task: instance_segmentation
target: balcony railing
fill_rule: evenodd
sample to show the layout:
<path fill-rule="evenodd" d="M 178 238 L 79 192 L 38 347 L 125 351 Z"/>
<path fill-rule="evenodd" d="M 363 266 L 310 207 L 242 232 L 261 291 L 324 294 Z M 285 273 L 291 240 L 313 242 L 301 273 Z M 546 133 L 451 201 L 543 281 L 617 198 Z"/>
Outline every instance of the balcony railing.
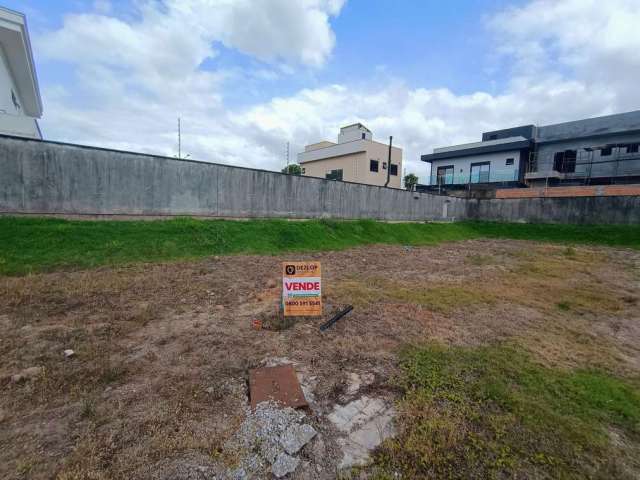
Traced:
<path fill-rule="evenodd" d="M 488 172 L 477 172 L 473 174 L 467 172 L 455 173 L 440 175 L 436 173 L 431 173 L 429 185 L 462 185 L 475 184 L 509 182 L 518 181 L 518 171 L 513 169 L 505 170 L 493 169 Z"/>

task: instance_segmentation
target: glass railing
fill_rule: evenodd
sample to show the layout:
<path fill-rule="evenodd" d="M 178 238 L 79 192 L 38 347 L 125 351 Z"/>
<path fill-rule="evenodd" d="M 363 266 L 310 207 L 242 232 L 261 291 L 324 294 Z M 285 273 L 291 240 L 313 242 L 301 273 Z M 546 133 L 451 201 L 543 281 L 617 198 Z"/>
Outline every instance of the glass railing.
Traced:
<path fill-rule="evenodd" d="M 518 170 L 493 170 L 487 173 L 483 172 L 465 173 L 461 173 L 441 175 L 433 174 L 430 177 L 430 185 L 454 185 L 476 183 L 512 182 L 518 180 Z"/>

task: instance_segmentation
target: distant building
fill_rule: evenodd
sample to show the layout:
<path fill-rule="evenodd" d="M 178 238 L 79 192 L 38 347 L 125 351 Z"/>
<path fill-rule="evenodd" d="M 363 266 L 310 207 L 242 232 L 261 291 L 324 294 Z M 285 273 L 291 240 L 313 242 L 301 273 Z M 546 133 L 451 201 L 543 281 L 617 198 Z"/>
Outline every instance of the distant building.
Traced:
<path fill-rule="evenodd" d="M 520 186 L 625 183 L 640 182 L 640 111 L 624 113 L 543 126 L 528 125 L 483 133 L 481 142 L 439 148 L 435 148 L 433 153 L 420 156 L 422 160 L 431 164 L 430 185 L 452 189 L 469 184 L 488 184 Z"/>
<path fill-rule="evenodd" d="M 387 175 L 389 172 L 389 181 L 388 186 L 394 188 L 402 188 L 402 149 L 392 145 L 391 158 L 391 164 L 387 166 L 389 145 L 372 140 L 372 132 L 360 123 L 341 127 L 337 143 L 325 141 L 305 146 L 305 151 L 298 154 L 298 161 L 302 168 L 302 175 L 361 183 L 373 185 L 384 186 L 387 181 Z"/>
<path fill-rule="evenodd" d="M 0 7 L 0 133 L 4 134 L 42 139 L 37 120 L 42 114 L 42 105 L 29 38 L 25 15 Z"/>

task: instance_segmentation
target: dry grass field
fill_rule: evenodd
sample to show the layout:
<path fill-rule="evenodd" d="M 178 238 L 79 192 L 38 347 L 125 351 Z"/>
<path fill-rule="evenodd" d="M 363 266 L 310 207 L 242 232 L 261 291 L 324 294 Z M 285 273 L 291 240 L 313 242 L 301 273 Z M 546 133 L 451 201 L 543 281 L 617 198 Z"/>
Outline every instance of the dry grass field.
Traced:
<path fill-rule="evenodd" d="M 188 466 L 233 464 L 233 456 L 223 446 L 246 415 L 248 370 L 269 359 L 287 357 L 311 383 L 314 400 L 310 413 L 327 449 L 319 460 L 310 447 L 302 453 L 308 461 L 293 474 L 293 478 L 490 478 L 638 478 L 640 471 L 640 251 L 593 246 L 568 246 L 513 240 L 470 240 L 431 246 L 367 246 L 342 251 L 271 256 L 220 256 L 199 260 L 0 277 L 0 479 L 155 479 L 196 478 Z M 339 453 L 325 416 L 344 396 L 349 373 L 374 376 L 365 393 L 393 399 L 398 407 L 397 436 L 377 449 L 371 465 L 349 473 L 335 471 Z M 281 330 L 273 319 L 278 304 L 280 261 L 305 259 L 322 261 L 325 314 L 351 303 L 355 310 L 323 334 L 317 331 L 322 319 L 300 321 Z M 40 368 L 32 378 L 10 379 L 31 366 Z M 271 329 L 253 330 L 250 322 L 261 317 Z M 63 350 L 74 349 L 75 357 L 64 359 Z"/>

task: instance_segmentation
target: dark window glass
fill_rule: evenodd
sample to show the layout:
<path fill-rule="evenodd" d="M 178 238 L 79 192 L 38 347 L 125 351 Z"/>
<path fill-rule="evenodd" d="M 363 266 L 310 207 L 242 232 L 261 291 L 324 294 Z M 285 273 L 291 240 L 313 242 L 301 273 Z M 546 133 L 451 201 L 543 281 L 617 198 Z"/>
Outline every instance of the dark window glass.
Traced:
<path fill-rule="evenodd" d="M 392 175 L 397 176 L 398 174 L 398 165 L 394 164 L 390 164 L 389 172 L 391 176 Z"/>
<path fill-rule="evenodd" d="M 366 134 L 364 133 L 362 133 L 361 136 L 363 140 L 366 138 Z"/>
<path fill-rule="evenodd" d="M 629 153 L 638 153 L 639 149 L 639 144 L 637 143 L 633 144 L 631 144 L 626 147 L 626 152 Z"/>
<path fill-rule="evenodd" d="M 453 184 L 454 178 L 454 166 L 442 166 L 437 168 L 437 185 L 449 184 Z"/>
<path fill-rule="evenodd" d="M 612 147 L 606 147 L 601 150 L 601 156 L 610 156 L 612 153 Z"/>
<path fill-rule="evenodd" d="M 374 159 L 370 160 L 370 171 L 373 172 L 378 172 L 379 170 L 379 164 L 378 160 L 372 160 Z"/>
<path fill-rule="evenodd" d="M 575 172 L 577 154 L 577 150 L 565 150 L 564 155 L 563 170 L 560 170 L 564 173 L 571 173 Z"/>
<path fill-rule="evenodd" d="M 343 171 L 342 169 L 338 169 L 336 170 L 332 170 L 326 174 L 325 178 L 329 180 L 342 180 L 343 178 Z"/>
<path fill-rule="evenodd" d="M 554 163 L 553 170 L 560 172 L 562 170 L 562 166 L 564 159 L 564 152 L 555 152 L 554 157 Z"/>
<path fill-rule="evenodd" d="M 565 173 L 571 173 L 575 172 L 577 154 L 577 150 L 565 150 L 567 151 L 557 152 L 554 155 L 554 170 L 558 172 Z"/>
<path fill-rule="evenodd" d="M 481 163 L 475 163 L 471 164 L 470 173 L 470 183 L 486 183 L 490 181 L 490 162 L 483 162 Z"/>
<path fill-rule="evenodd" d="M 514 158 L 507 158 L 505 163 L 507 166 L 512 165 L 514 165 Z"/>

